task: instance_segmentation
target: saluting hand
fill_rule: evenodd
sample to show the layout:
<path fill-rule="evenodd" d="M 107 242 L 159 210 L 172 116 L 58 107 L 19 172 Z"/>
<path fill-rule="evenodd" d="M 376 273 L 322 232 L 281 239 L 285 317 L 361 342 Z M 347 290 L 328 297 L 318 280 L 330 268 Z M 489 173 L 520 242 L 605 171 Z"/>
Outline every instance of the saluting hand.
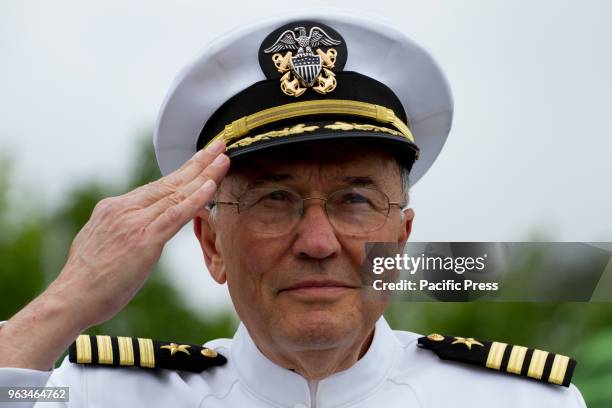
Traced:
<path fill-rule="evenodd" d="M 81 324 L 86 327 L 104 322 L 120 311 L 138 291 L 159 259 L 164 245 L 213 198 L 217 185 L 229 170 L 229 159 L 223 153 L 225 146 L 220 140 L 208 148 L 197 153 L 178 170 L 157 180 L 118 197 L 105 198 L 96 205 L 90 219 L 76 236 L 71 246 L 66 264 L 61 273 L 49 289 L 69 294 L 78 300 Z"/>
<path fill-rule="evenodd" d="M 89 220 L 76 236 L 71 246 L 66 264 L 57 278 L 45 291 L 0 328 L 0 366 L 32 368 L 42 370 L 47 370 L 78 334 L 89 327 L 110 319 L 124 307 L 143 285 L 159 258 L 166 242 L 211 201 L 218 185 L 229 169 L 229 158 L 224 154 L 225 144 L 217 142 L 197 153 L 179 169 L 168 175 L 120 196 L 102 199 L 95 207 Z"/>

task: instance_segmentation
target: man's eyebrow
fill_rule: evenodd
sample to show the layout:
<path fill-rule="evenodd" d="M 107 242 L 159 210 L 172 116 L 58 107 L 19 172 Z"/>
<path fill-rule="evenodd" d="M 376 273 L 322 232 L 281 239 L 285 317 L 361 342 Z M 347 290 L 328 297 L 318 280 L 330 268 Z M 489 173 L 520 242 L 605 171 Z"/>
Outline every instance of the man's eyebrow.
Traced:
<path fill-rule="evenodd" d="M 260 185 L 265 183 L 274 182 L 280 182 L 290 180 L 294 177 L 288 174 L 260 174 L 253 180 L 249 182 L 248 187 Z"/>
<path fill-rule="evenodd" d="M 278 174 L 259 174 L 256 178 L 249 182 L 247 188 L 253 187 L 268 183 L 282 182 L 294 179 L 290 174 Z M 341 178 L 342 182 L 351 186 L 370 187 L 378 187 L 378 183 L 370 176 L 346 176 Z"/>
<path fill-rule="evenodd" d="M 348 176 L 342 178 L 342 181 L 352 186 L 371 187 L 378 187 L 378 184 L 369 176 Z"/>

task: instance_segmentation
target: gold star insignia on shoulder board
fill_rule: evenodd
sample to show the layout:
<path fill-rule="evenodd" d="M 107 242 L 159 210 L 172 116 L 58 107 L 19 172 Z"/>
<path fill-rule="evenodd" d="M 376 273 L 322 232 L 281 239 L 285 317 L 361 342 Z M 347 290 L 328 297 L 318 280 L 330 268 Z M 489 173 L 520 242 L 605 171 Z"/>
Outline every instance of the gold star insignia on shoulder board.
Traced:
<path fill-rule="evenodd" d="M 145 338 L 118 337 L 101 335 L 80 335 L 69 349 L 69 362 L 80 364 L 115 366 L 135 366 L 152 369 L 160 368 L 196 372 L 201 372 L 212 367 L 224 365 L 227 361 L 224 356 L 209 348 L 191 344 L 183 344 L 171 342 L 163 342 Z"/>
<path fill-rule="evenodd" d="M 464 344 L 468 347 L 467 348 L 471 350 L 471 345 L 477 345 L 482 346 L 484 345 L 473 338 L 454 337 L 455 340 L 451 343 L 452 345 L 459 344 Z"/>
<path fill-rule="evenodd" d="M 577 361 L 566 356 L 536 349 L 531 349 L 526 347 L 498 342 L 479 341 L 473 338 L 445 336 L 436 333 L 418 339 L 418 347 L 431 350 L 441 359 L 456 361 L 476 365 L 501 372 L 527 377 L 532 379 L 568 387 Z M 457 347 L 463 344 L 467 347 Z M 471 347 L 475 345 L 480 347 Z"/>
<path fill-rule="evenodd" d="M 166 349 L 170 350 L 170 354 L 173 355 L 177 352 L 182 352 L 187 354 L 190 355 L 189 351 L 187 349 L 191 347 L 190 345 L 178 345 L 175 343 L 171 343 L 168 345 L 163 346 L 159 347 L 162 349 Z"/>

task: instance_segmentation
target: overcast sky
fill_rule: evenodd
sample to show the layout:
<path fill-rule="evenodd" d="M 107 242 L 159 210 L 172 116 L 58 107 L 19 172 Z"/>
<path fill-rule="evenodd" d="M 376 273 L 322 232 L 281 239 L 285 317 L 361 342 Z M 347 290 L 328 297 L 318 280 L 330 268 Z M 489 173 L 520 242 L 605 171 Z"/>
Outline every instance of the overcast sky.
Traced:
<path fill-rule="evenodd" d="M 289 11 L 300 4 L 318 8 L 328 5 L 363 12 L 393 24 L 431 51 L 449 78 L 455 101 L 454 124 L 447 144 L 429 173 L 412 189 L 412 202 L 416 212 L 413 239 L 419 241 L 500 241 L 527 240 L 537 231 L 554 241 L 612 241 L 611 193 L 612 159 L 611 115 L 612 71 L 612 2 L 604 0 L 574 1 L 551 0 L 389 1 L 223 1 L 144 1 L 46 1 L 0 0 L 0 148 L 15 160 L 14 184 L 33 189 L 41 201 L 52 207 L 73 184 L 94 178 L 106 182 L 123 181 L 139 135 L 152 128 L 164 95 L 177 72 L 211 40 L 226 31 L 276 13 Z M 167 247 L 163 258 L 175 266 L 178 285 L 200 310 L 229 304 L 223 288 L 216 288 L 207 277 L 199 248 L 188 225 Z"/>

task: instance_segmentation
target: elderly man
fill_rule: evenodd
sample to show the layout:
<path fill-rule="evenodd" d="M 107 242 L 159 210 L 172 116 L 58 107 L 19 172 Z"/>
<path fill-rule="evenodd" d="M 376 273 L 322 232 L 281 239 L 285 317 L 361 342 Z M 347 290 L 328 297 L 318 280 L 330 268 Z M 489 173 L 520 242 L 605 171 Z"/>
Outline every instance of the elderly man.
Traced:
<path fill-rule="evenodd" d="M 0 385 L 16 390 L 41 386 L 69 387 L 69 401 L 56 394 L 58 406 L 317 407 L 441 406 L 517 406 L 584 407 L 584 401 L 570 381 L 575 362 L 566 357 L 524 347 L 434 334 L 425 337 L 391 330 L 382 316 L 389 299 L 365 297 L 367 281 L 361 274 L 366 242 L 406 243 L 415 213 L 407 207 L 409 186 L 422 176 L 435 159 L 450 129 L 452 102 L 444 76 L 428 54 L 395 30 L 360 18 L 323 14 L 292 19 L 287 17 L 245 28 L 215 43 L 181 73 L 162 107 L 156 134 L 156 150 L 163 178 L 126 194 L 101 201 L 73 243 L 65 268 L 46 291 L 0 328 Z M 136 294 L 160 256 L 164 244 L 190 219 L 211 275 L 218 283 L 227 285 L 241 323 L 233 339 L 218 339 L 199 345 L 121 337 L 78 335 L 88 328 L 111 318 Z M 55 371 L 49 368 L 71 342 L 70 355 Z"/>

